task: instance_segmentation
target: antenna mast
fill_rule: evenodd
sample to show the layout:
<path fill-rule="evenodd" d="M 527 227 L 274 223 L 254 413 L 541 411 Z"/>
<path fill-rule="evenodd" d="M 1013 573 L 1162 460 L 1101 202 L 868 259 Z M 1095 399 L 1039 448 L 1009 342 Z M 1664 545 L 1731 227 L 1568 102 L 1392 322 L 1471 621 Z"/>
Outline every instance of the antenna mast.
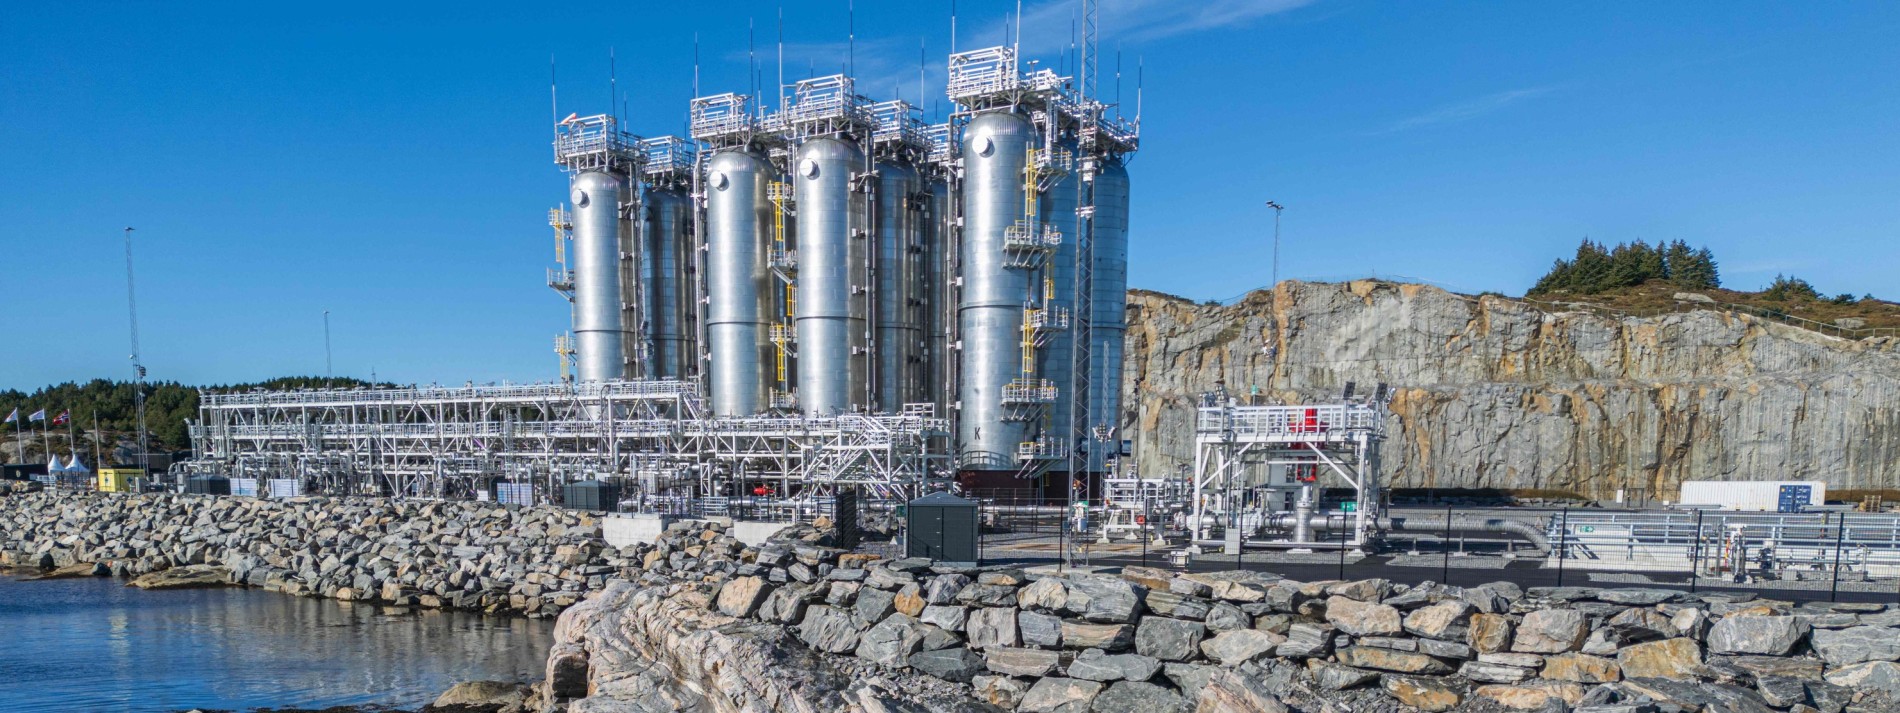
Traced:
<path fill-rule="evenodd" d="M 149 448 L 147 432 L 146 401 L 144 382 L 146 370 L 142 364 L 135 296 L 132 244 L 133 227 L 126 227 L 124 231 L 131 352 L 130 359 L 134 368 L 135 386 L 134 394 L 138 434 L 140 466 L 149 482 L 155 482 L 149 471 Z"/>

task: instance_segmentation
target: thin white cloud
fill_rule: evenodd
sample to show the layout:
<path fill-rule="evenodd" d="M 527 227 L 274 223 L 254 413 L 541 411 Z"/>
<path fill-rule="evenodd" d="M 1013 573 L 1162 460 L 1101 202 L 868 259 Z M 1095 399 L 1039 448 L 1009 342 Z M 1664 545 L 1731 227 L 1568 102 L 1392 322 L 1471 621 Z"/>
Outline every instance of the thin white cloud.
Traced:
<path fill-rule="evenodd" d="M 1460 103 L 1444 106 L 1394 122 L 1375 134 L 1392 133 L 1433 126 L 1462 122 L 1498 111 L 1517 103 L 1544 95 L 1552 91 L 1554 87 L 1545 86 L 1519 89 L 1495 93 Z"/>

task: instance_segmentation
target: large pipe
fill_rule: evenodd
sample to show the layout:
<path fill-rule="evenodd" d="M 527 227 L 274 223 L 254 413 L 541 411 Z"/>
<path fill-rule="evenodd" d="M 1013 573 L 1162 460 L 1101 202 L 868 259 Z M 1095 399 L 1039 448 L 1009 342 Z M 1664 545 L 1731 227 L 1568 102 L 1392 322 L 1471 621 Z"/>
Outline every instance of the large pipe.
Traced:
<path fill-rule="evenodd" d="M 1479 518 L 1453 517 L 1448 528 L 1444 517 L 1386 517 L 1375 520 L 1379 529 L 1389 532 L 1413 532 L 1425 534 L 1450 532 L 1479 532 L 1515 535 L 1530 542 L 1540 555 L 1547 555 L 1551 549 L 1549 540 L 1542 528 L 1521 520 L 1498 518 Z"/>
<path fill-rule="evenodd" d="M 854 189 L 851 175 L 862 166 L 863 155 L 854 144 L 836 138 L 818 138 L 800 145 L 794 162 L 795 192 L 798 207 L 795 221 L 799 244 L 799 270 L 795 313 L 799 359 L 799 402 L 807 416 L 828 416 L 865 406 L 867 398 L 866 337 L 868 252 L 863 235 L 864 194 Z"/>
<path fill-rule="evenodd" d="M 735 151 L 716 154 L 708 163 L 706 206 L 708 230 L 708 333 L 712 406 L 717 416 L 750 416 L 765 410 L 775 376 L 767 365 L 772 363 L 774 347 L 769 340 L 775 280 L 769 270 L 771 205 L 766 194 L 770 167 L 761 156 Z"/>
<path fill-rule="evenodd" d="M 1036 130 L 1026 118 L 1010 113 L 985 113 L 972 118 L 964 129 L 962 147 L 964 174 L 962 202 L 964 225 L 960 254 L 963 281 L 958 309 L 959 337 L 962 344 L 958 398 L 962 408 L 958 425 L 959 467 L 975 470 L 1016 470 L 1015 450 L 1024 439 L 1025 424 L 1004 420 L 1003 396 L 1005 387 L 1023 372 L 1020 338 L 1023 325 L 1023 304 L 1031 289 L 1031 272 L 1006 264 L 1005 233 L 1025 217 L 1024 174 L 1027 150 L 1036 138 Z"/>
<path fill-rule="evenodd" d="M 1081 241 L 1077 210 L 1082 184 L 1078 172 L 1070 172 L 1049 188 L 1041 198 L 1040 219 L 1061 234 L 1061 240 L 1041 271 L 1043 283 L 1036 286 L 1045 308 L 1075 315 L 1078 248 Z M 1073 446 L 1087 433 L 1074 433 L 1074 399 L 1070 389 L 1073 384 L 1075 332 L 1071 326 L 1049 334 L 1045 343 L 1036 349 L 1038 376 L 1051 380 L 1061 391 L 1061 395 L 1050 407 L 1046 435 Z M 1066 461 L 1059 461 L 1056 469 L 1067 471 Z M 1089 463 L 1078 464 L 1086 471 Z"/>
<path fill-rule="evenodd" d="M 948 390 L 954 371 L 954 361 L 949 350 L 950 325 L 954 322 L 955 291 L 950 278 L 956 274 L 952 237 L 955 232 L 955 211 L 948 181 L 938 180 L 931 185 L 930 214 L 926 227 L 922 277 L 925 281 L 928 307 L 926 321 L 927 400 L 937 404 L 939 414 L 948 414 L 948 407 L 952 399 Z"/>
<path fill-rule="evenodd" d="M 574 206 L 573 231 L 574 246 L 574 330 L 576 337 L 578 377 L 581 381 L 602 381 L 623 379 L 626 375 L 626 333 L 622 318 L 619 232 L 621 223 L 619 214 L 624 187 L 620 179 L 602 172 L 590 171 L 575 176 L 572 181 L 570 199 Z"/>

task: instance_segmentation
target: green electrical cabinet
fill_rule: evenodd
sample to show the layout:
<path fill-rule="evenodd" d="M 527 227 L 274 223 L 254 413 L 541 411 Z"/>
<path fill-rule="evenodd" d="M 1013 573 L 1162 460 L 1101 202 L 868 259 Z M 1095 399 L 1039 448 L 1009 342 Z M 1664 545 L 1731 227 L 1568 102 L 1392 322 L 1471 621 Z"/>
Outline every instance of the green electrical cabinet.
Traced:
<path fill-rule="evenodd" d="M 927 558 L 939 562 L 976 564 L 979 559 L 979 506 L 976 502 L 945 492 L 938 492 L 910 501 L 907 508 L 906 529 L 906 556 Z"/>

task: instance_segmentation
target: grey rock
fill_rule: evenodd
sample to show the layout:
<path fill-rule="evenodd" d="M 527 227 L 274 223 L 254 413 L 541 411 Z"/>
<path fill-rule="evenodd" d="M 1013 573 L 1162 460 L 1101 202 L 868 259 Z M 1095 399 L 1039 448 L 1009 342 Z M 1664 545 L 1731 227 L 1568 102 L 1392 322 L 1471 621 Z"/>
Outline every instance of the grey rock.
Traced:
<path fill-rule="evenodd" d="M 969 613 L 965 625 L 965 632 L 971 647 L 980 650 L 998 646 L 1015 646 L 1019 643 L 1017 617 L 1017 611 L 1013 608 L 977 609 Z"/>
<path fill-rule="evenodd" d="M 1674 590 L 1637 588 L 1617 588 L 1596 591 L 1596 597 L 1599 601 L 1632 606 L 1651 606 L 1667 602 L 1680 601 L 1685 597 L 1685 593 Z"/>
<path fill-rule="evenodd" d="M 1711 653 L 1736 654 L 1758 654 L 1776 656 L 1786 655 L 1807 636 L 1809 629 L 1806 623 L 1792 616 L 1730 616 L 1717 620 L 1706 639 Z"/>
<path fill-rule="evenodd" d="M 948 605 L 927 605 L 919 616 L 920 621 L 940 627 L 948 631 L 959 632 L 964 631 L 968 613 L 967 607 Z"/>
<path fill-rule="evenodd" d="M 1250 628 L 1252 623 L 1252 618 L 1246 615 L 1238 606 L 1225 602 L 1217 602 L 1211 607 L 1204 620 L 1209 629 L 1217 631 L 1223 631 Z"/>
<path fill-rule="evenodd" d="M 1065 609 L 1088 621 L 1102 623 L 1131 623 L 1142 610 L 1142 597 L 1146 592 L 1132 583 L 1118 577 L 1095 575 L 1076 575 L 1068 581 Z"/>
<path fill-rule="evenodd" d="M 1109 655 L 1099 650 L 1092 649 L 1081 652 L 1068 666 L 1067 673 L 1072 677 L 1101 682 L 1110 682 L 1119 680 L 1144 681 L 1151 679 L 1161 669 L 1161 663 L 1153 658 L 1136 654 L 1121 654 Z"/>
<path fill-rule="evenodd" d="M 1511 650 L 1515 652 L 1538 653 L 1561 653 L 1579 649 L 1589 633 L 1588 622 L 1582 613 L 1573 609 L 1545 609 L 1528 613 L 1517 627 Z"/>
<path fill-rule="evenodd" d="M 1838 630 L 1814 630 L 1811 634 L 1811 642 L 1816 653 L 1831 666 L 1840 666 L 1871 661 L 1900 661 L 1900 630 L 1881 627 L 1859 626 Z"/>
<path fill-rule="evenodd" d="M 1189 703 L 1176 692 L 1150 683 L 1133 681 L 1118 681 L 1099 693 L 1093 701 L 1091 710 L 1103 713 L 1188 713 L 1191 709 Z"/>
<path fill-rule="evenodd" d="M 964 647 L 957 647 L 932 651 L 922 651 L 911 655 L 907 661 L 909 666 L 934 677 L 953 682 L 968 683 L 977 675 L 986 670 L 984 657 Z"/>
<path fill-rule="evenodd" d="M 1192 700 L 1198 700 L 1201 691 L 1215 674 L 1224 670 L 1219 667 L 1198 664 L 1178 663 L 1164 663 L 1163 672 L 1166 678 L 1182 691 L 1185 696 Z"/>
<path fill-rule="evenodd" d="M 1242 629 L 1222 632 L 1200 643 L 1201 651 L 1210 659 L 1225 666 L 1236 666 L 1242 663 L 1255 660 L 1273 651 L 1285 638 L 1270 633 L 1253 629 Z"/>
<path fill-rule="evenodd" d="M 1037 681 L 1024 696 L 1016 710 L 1022 713 L 1086 713 L 1103 688 L 1101 683 L 1068 678 L 1048 677 Z"/>
<path fill-rule="evenodd" d="M 1159 617 L 1144 617 L 1137 626 L 1135 641 L 1137 653 L 1164 661 L 1183 662 L 1193 658 L 1198 651 L 1198 645 L 1207 632 L 1204 624 Z"/>
<path fill-rule="evenodd" d="M 924 598 L 927 604 L 934 605 L 943 605 L 953 603 L 960 591 L 971 584 L 972 580 L 966 575 L 953 573 L 941 575 L 931 578 L 924 589 Z"/>
<path fill-rule="evenodd" d="M 924 625 L 913 618 L 902 614 L 893 613 L 860 635 L 856 653 L 859 658 L 889 666 L 903 667 L 910 656 L 920 650 L 927 630 Z"/>
<path fill-rule="evenodd" d="M 862 627 L 849 612 L 830 606 L 816 606 L 808 609 L 803 621 L 799 626 L 800 639 L 813 649 L 830 653 L 850 653 L 857 648 Z"/>
<path fill-rule="evenodd" d="M 1146 606 L 1153 613 L 1172 618 L 1191 620 L 1204 620 L 1211 610 L 1212 602 L 1207 600 L 1183 595 L 1168 591 L 1151 590 L 1145 597 Z"/>
<path fill-rule="evenodd" d="M 1067 648 L 1078 649 L 1103 649 L 1109 651 L 1123 651 L 1133 646 L 1135 627 L 1128 624 L 1095 624 L 1066 620 L 1061 623 L 1061 645 Z"/>
<path fill-rule="evenodd" d="M 1334 595 L 1326 600 L 1325 619 L 1341 631 L 1356 636 L 1384 636 L 1402 633 L 1401 618 L 1396 608 L 1380 604 L 1370 604 L 1344 596 Z"/>
<path fill-rule="evenodd" d="M 869 587 L 859 589 L 853 607 L 856 615 L 862 622 L 873 623 L 880 622 L 896 611 L 895 602 L 895 592 Z"/>
<path fill-rule="evenodd" d="M 1004 675 L 1033 677 L 1048 676 L 1054 674 L 1060 666 L 1061 658 L 1057 652 L 1045 650 L 1010 647 L 993 647 L 985 652 L 986 666 L 989 670 Z"/>
<path fill-rule="evenodd" d="M 1054 616 L 1030 611 L 1020 611 L 1017 617 L 1020 638 L 1023 645 L 1032 647 L 1057 648 L 1062 647 L 1062 620 Z"/>

